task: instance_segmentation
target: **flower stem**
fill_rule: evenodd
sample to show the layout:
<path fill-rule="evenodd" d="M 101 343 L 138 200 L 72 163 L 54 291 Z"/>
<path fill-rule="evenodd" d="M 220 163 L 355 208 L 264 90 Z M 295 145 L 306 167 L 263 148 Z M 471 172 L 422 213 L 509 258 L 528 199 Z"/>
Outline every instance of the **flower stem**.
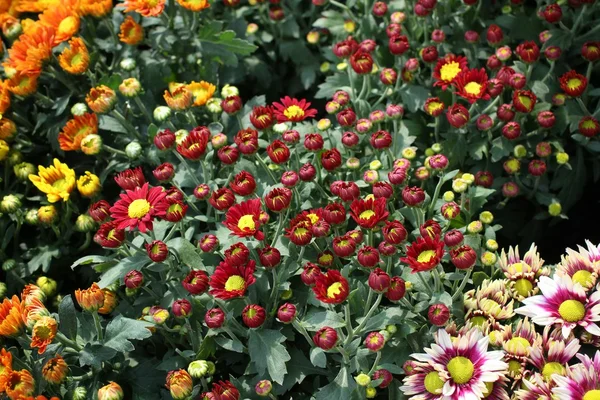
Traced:
<path fill-rule="evenodd" d="M 175 155 L 180 161 L 184 166 L 188 172 L 191 176 L 196 186 L 200 185 L 201 183 L 198 179 L 195 173 L 185 159 L 176 150 L 172 150 Z"/>
<path fill-rule="evenodd" d="M 292 323 L 293 327 L 304 336 L 308 343 L 309 343 L 310 347 L 314 347 L 315 346 L 313 341 L 308 334 L 305 328 L 295 319 Z"/>
<path fill-rule="evenodd" d="M 141 99 L 137 96 L 135 98 L 134 96 L 134 100 L 139 109 L 140 109 L 148 121 L 150 123 L 154 122 L 153 121 L 152 117 Z"/>
<path fill-rule="evenodd" d="M 382 299 L 383 295 L 384 294 L 379 294 L 375 302 L 371 308 L 369 310 L 367 314 L 359 325 L 354 332 L 354 336 L 359 335 L 364 327 L 365 326 L 372 315 L 378 307 Z M 349 336 L 347 340 L 346 339 L 346 344 L 348 344 L 351 340 L 352 336 Z"/>
<path fill-rule="evenodd" d="M 381 359 L 381 351 L 378 351 L 376 357 L 376 358 L 372 366 L 372 367 L 368 373 L 369 377 L 370 376 L 375 372 L 375 370 L 379 363 Z"/>
<path fill-rule="evenodd" d="M 579 106 L 584 113 L 589 116 L 592 115 L 583 102 L 580 97 L 577 97 L 576 99 L 579 105 Z"/>
<path fill-rule="evenodd" d="M 92 313 L 99 341 L 102 341 L 103 339 L 103 333 L 102 329 L 99 315 L 97 311 L 96 311 Z"/>
<path fill-rule="evenodd" d="M 271 178 L 274 184 L 277 184 L 277 180 L 270 169 L 268 167 L 262 159 L 258 154 L 255 154 L 255 157 L 258 162 Z"/>
<path fill-rule="evenodd" d="M 430 219 L 433 215 L 435 204 L 439 196 L 441 189 L 442 186 L 444 182 L 444 174 L 442 171 L 442 175 L 441 175 L 438 183 L 436 186 L 433 197 L 432 197 L 430 205 L 428 209 L 428 215 Z M 437 117 L 436 119 L 436 126 L 437 124 Z"/>
<path fill-rule="evenodd" d="M 459 296 L 463 294 L 463 290 L 470 278 L 473 268 L 472 268 L 467 271 L 467 272 L 464 278 L 459 287 L 453 296 L 452 299 L 453 302 L 457 300 Z"/>

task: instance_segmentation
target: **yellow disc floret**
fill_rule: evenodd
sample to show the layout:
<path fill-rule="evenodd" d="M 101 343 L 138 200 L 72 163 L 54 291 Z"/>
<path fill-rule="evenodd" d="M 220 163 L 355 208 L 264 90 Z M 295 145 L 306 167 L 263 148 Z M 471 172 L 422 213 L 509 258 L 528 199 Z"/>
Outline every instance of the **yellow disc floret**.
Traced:
<path fill-rule="evenodd" d="M 474 373 L 474 366 L 471 360 L 465 357 L 458 356 L 451 359 L 447 366 L 448 371 L 455 383 L 460 384 L 464 384 L 468 382 L 472 377 Z"/>
<path fill-rule="evenodd" d="M 586 310 L 584 304 L 577 300 L 567 300 L 562 302 L 560 306 L 558 311 L 560 315 L 565 321 L 570 322 L 576 322 L 580 321 L 584 318 Z"/>

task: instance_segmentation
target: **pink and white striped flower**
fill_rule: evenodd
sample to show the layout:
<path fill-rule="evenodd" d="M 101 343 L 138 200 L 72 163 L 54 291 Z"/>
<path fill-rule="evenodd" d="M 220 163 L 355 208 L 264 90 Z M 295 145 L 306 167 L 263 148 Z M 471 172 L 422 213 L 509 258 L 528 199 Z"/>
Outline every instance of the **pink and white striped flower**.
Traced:
<path fill-rule="evenodd" d="M 433 367 L 422 380 L 422 384 L 418 385 L 417 379 L 412 376 L 405 379 L 402 389 L 405 393 L 416 395 L 410 399 L 428 400 L 432 399 L 451 400 L 467 400 L 484 398 L 493 388 L 493 383 L 499 380 L 505 375 L 508 366 L 502 359 L 504 353 L 500 351 L 488 351 L 489 338 L 483 336 L 479 329 L 475 328 L 463 335 L 460 335 L 453 340 L 445 330 L 439 330 L 435 336 L 436 343 L 425 349 L 425 353 L 414 354 L 411 356 L 418 361 L 426 364 L 428 368 Z"/>
<path fill-rule="evenodd" d="M 530 317 L 535 324 L 545 326 L 555 324 L 561 326 L 563 338 L 567 338 L 575 327 L 580 326 L 593 335 L 600 336 L 600 328 L 595 322 L 600 320 L 600 292 L 596 291 L 588 297 L 584 288 L 578 283 L 574 283 L 569 276 L 555 275 L 553 279 L 544 276 L 540 277 L 539 286 L 541 294 L 523 300 L 525 306 L 518 308 L 514 312 Z"/>
<path fill-rule="evenodd" d="M 545 380 L 541 374 L 537 373 L 522 380 L 521 388 L 514 393 L 517 399 L 522 400 L 553 400 L 552 393 L 552 389 L 554 386 L 554 382 Z"/>
<path fill-rule="evenodd" d="M 561 257 L 561 262 L 557 265 L 556 274 L 561 275 L 567 275 L 571 277 L 572 281 L 578 283 L 584 287 L 584 289 L 589 290 L 595 286 L 600 268 L 600 264 L 592 261 L 590 256 L 586 250 L 579 248 L 583 251 L 579 252 L 572 249 L 566 249 L 567 255 Z"/>
<path fill-rule="evenodd" d="M 538 369 L 546 380 L 550 380 L 552 375 L 557 374 L 562 375 L 566 375 L 566 365 L 573 359 L 581 347 L 579 340 L 575 338 L 572 334 L 563 339 L 560 328 L 554 329 L 550 326 L 546 326 L 542 336 L 542 342 L 531 348 L 528 362 Z"/>
<path fill-rule="evenodd" d="M 554 375 L 553 379 L 556 385 L 553 389 L 552 392 L 556 400 L 596 400 L 600 399 L 600 372 L 593 367 L 585 368 L 581 363 L 569 368 L 567 376 Z"/>

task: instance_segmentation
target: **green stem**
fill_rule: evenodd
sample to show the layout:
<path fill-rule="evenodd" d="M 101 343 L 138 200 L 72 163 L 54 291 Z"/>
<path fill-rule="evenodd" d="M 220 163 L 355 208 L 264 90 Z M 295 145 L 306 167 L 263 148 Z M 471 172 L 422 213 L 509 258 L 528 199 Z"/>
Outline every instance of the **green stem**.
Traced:
<path fill-rule="evenodd" d="M 311 348 L 315 346 L 313 341 L 308 334 L 305 328 L 296 320 L 295 319 L 292 323 L 293 327 L 305 337 Z"/>
<path fill-rule="evenodd" d="M 97 311 L 94 311 L 92 314 L 99 341 L 102 341 L 103 339 L 103 331 L 102 329 L 99 315 Z"/>
<path fill-rule="evenodd" d="M 118 110 L 114 109 L 113 109 L 110 114 L 130 133 L 134 135 L 137 139 L 141 140 L 141 135 L 131 123 L 125 119 L 125 118 Z"/>
<path fill-rule="evenodd" d="M 422 272 L 421 272 L 416 273 L 416 274 L 418 278 L 425 287 L 427 291 L 428 291 L 430 295 L 433 295 L 434 291 L 433 290 L 429 284 L 422 275 Z"/>
<path fill-rule="evenodd" d="M 179 154 L 175 149 L 171 150 L 184 166 L 188 172 L 191 176 L 196 186 L 200 185 L 201 183 L 198 179 L 195 172 L 190 166 L 181 154 Z"/>
<path fill-rule="evenodd" d="M 153 123 L 153 121 L 152 117 L 141 99 L 137 96 L 133 98 L 135 99 L 134 100 L 139 109 L 140 109 L 148 121 L 149 123 Z"/>
<path fill-rule="evenodd" d="M 116 149 L 112 147 L 105 144 L 102 144 L 102 148 L 106 150 L 111 153 L 121 155 L 127 157 L 127 155 L 124 151 Z"/>
<path fill-rule="evenodd" d="M 580 97 L 577 97 L 576 100 L 578 102 L 579 106 L 584 113 L 589 116 L 592 115 L 583 102 Z"/>
<path fill-rule="evenodd" d="M 582 8 L 573 26 L 570 31 L 571 31 L 571 33 L 575 34 L 584 14 L 586 13 L 587 9 L 587 4 L 582 7 Z"/>
<path fill-rule="evenodd" d="M 383 295 L 384 294 L 379 294 L 375 302 L 367 314 L 359 325 L 354 332 L 355 336 L 360 334 L 370 318 L 375 311 L 378 307 L 382 299 Z M 350 336 L 346 341 L 348 344 L 351 340 Z"/>
<path fill-rule="evenodd" d="M 348 337 L 352 337 L 353 335 L 353 331 L 351 317 L 349 304 L 347 301 L 344 307 L 346 327 Z"/>
<path fill-rule="evenodd" d="M 265 163 L 262 159 L 258 154 L 255 154 L 255 157 L 258 162 L 262 167 L 268 174 L 272 180 L 274 184 L 277 184 L 278 181 L 277 180 L 272 172 Z"/>
<path fill-rule="evenodd" d="M 348 65 L 346 69 L 347 71 L 348 76 L 351 88 L 351 99 L 354 103 L 356 100 L 356 92 L 353 79 L 350 65 Z"/>
<path fill-rule="evenodd" d="M 472 268 L 467 271 L 467 272 L 463 280 L 453 296 L 452 299 L 453 302 L 457 300 L 463 293 L 464 288 L 468 282 L 470 277 L 473 270 L 473 268 Z"/>
<path fill-rule="evenodd" d="M 370 376 L 375 372 L 375 370 L 379 363 L 381 359 L 381 353 L 382 352 L 378 351 L 376 357 L 376 358 L 372 366 L 372 367 L 368 373 L 369 377 Z"/>

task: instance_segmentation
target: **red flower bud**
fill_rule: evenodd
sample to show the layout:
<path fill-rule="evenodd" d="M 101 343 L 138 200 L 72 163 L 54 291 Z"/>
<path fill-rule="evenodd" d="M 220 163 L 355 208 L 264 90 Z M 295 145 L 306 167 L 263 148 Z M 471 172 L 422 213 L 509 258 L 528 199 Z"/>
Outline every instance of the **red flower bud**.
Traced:
<path fill-rule="evenodd" d="M 158 263 L 164 261 L 168 256 L 169 252 L 167 246 L 163 241 L 155 240 L 150 243 L 146 244 L 146 248 L 148 256 L 151 260 Z"/>
<path fill-rule="evenodd" d="M 526 63 L 529 64 L 533 63 L 538 60 L 540 54 L 540 50 L 536 43 L 532 41 L 526 41 L 518 45 L 515 51 L 521 60 Z"/>
<path fill-rule="evenodd" d="M 154 138 L 154 143 L 156 147 L 160 150 L 166 150 L 171 148 L 174 144 L 176 140 L 176 137 L 174 133 L 168 129 L 158 132 Z"/>
<path fill-rule="evenodd" d="M 199 295 L 203 293 L 208 289 L 209 285 L 209 278 L 206 272 L 199 270 L 192 270 L 184 279 L 182 282 L 182 285 L 186 291 L 193 295 Z"/>
<path fill-rule="evenodd" d="M 460 208 L 458 204 L 454 202 L 449 202 L 442 205 L 441 210 L 442 215 L 448 220 L 451 220 L 457 217 L 460 213 Z"/>
<path fill-rule="evenodd" d="M 92 204 L 89 209 L 88 212 L 94 221 L 98 222 L 102 222 L 107 219 L 110 215 L 110 204 L 105 200 L 101 200 Z"/>
<path fill-rule="evenodd" d="M 410 47 L 407 36 L 403 35 L 395 35 L 390 37 L 388 43 L 390 52 L 394 55 L 401 55 L 405 53 Z"/>
<path fill-rule="evenodd" d="M 441 303 L 431 305 L 428 311 L 428 318 L 430 322 L 434 325 L 438 326 L 442 326 L 446 324 L 450 317 L 450 312 L 447 306 Z"/>
<path fill-rule="evenodd" d="M 235 202 L 235 195 L 230 189 L 226 188 L 221 188 L 212 192 L 212 193 L 209 199 L 209 203 L 216 209 L 220 211 L 223 211 L 231 207 Z"/>
<path fill-rule="evenodd" d="M 406 290 L 406 283 L 400 276 L 395 276 L 391 278 L 389 286 L 387 291 L 385 295 L 389 300 L 393 301 L 397 301 L 403 298 L 405 294 Z"/>
<path fill-rule="evenodd" d="M 474 266 L 477 259 L 477 255 L 473 248 L 467 245 L 462 246 L 458 247 L 451 250 L 450 253 L 451 260 L 455 267 L 462 270 L 468 269 Z"/>
<path fill-rule="evenodd" d="M 583 44 L 581 51 L 582 57 L 589 62 L 593 62 L 600 59 L 600 42 L 594 41 L 588 41 Z"/>
<path fill-rule="evenodd" d="M 240 97 L 238 96 L 230 96 L 228 97 L 227 97 L 221 101 L 221 108 L 228 114 L 232 115 L 238 112 L 242 107 L 242 101 Z"/>
<path fill-rule="evenodd" d="M 216 329 L 220 328 L 223 324 L 225 320 L 225 313 L 219 308 L 214 308 L 208 310 L 205 315 L 204 319 L 207 326 L 212 329 Z"/>
<path fill-rule="evenodd" d="M 390 23 L 386 28 L 386 35 L 390 38 L 393 36 L 400 35 L 402 31 L 402 27 L 400 24 L 396 23 Z"/>
<path fill-rule="evenodd" d="M 487 171 L 478 171 L 475 176 L 475 183 L 477 186 L 481 186 L 486 188 L 490 188 L 494 182 L 494 178 L 491 172 Z"/>
<path fill-rule="evenodd" d="M 380 254 L 386 256 L 391 256 L 395 254 L 397 250 L 395 246 L 385 241 L 381 241 L 383 242 L 380 242 L 377 248 Z"/>
<path fill-rule="evenodd" d="M 300 167 L 299 176 L 301 180 L 307 182 L 307 181 L 311 181 L 315 178 L 316 174 L 316 170 L 314 166 L 310 163 L 307 163 Z"/>
<path fill-rule="evenodd" d="M 365 345 L 369 350 L 373 352 L 377 352 L 381 350 L 385 345 L 385 339 L 383 335 L 381 333 L 377 332 L 370 332 L 365 339 L 364 343 Z"/>
<path fill-rule="evenodd" d="M 421 57 L 425 63 L 431 63 L 436 62 L 439 56 L 437 49 L 435 46 L 429 46 L 422 49 L 421 53 Z"/>
<path fill-rule="evenodd" d="M 526 82 L 526 79 L 524 75 L 519 73 L 515 73 L 510 77 L 509 82 L 510 86 L 514 89 L 521 89 L 525 86 Z"/>
<path fill-rule="evenodd" d="M 356 115 L 355 113 L 352 109 L 348 108 L 339 112 L 336 116 L 338 123 L 343 127 L 347 127 L 351 126 L 355 123 L 356 119 Z"/>
<path fill-rule="evenodd" d="M 519 123 L 515 121 L 511 121 L 502 127 L 502 132 L 503 136 L 509 140 L 512 140 L 516 139 L 520 136 L 521 132 L 521 128 Z"/>
<path fill-rule="evenodd" d="M 282 141 L 278 140 L 274 140 L 272 143 L 267 146 L 267 151 L 268 155 L 272 162 L 276 164 L 280 164 L 284 163 L 288 161 L 290 157 L 290 151 L 288 147 Z"/>
<path fill-rule="evenodd" d="M 520 90 L 516 90 L 513 95 L 513 106 L 517 112 L 528 113 L 532 111 L 536 103 L 537 98 L 533 92 L 529 91 Z"/>
<path fill-rule="evenodd" d="M 243 243 L 239 242 L 229 247 L 231 248 L 226 249 L 224 253 L 226 260 L 230 265 L 235 266 L 240 266 L 248 262 L 250 255 L 250 251 Z"/>
<path fill-rule="evenodd" d="M 369 287 L 374 291 L 378 293 L 386 293 L 390 285 L 390 276 L 384 271 L 380 268 L 375 268 L 370 274 L 368 280 Z"/>
<path fill-rule="evenodd" d="M 336 148 L 324 151 L 320 157 L 321 163 L 324 169 L 328 171 L 333 171 L 337 168 L 341 166 L 342 163 L 341 154 Z"/>
<path fill-rule="evenodd" d="M 339 225 L 345 222 L 346 218 L 346 210 L 343 205 L 344 204 L 338 203 L 329 203 L 324 209 L 323 213 L 323 217 L 326 222 L 332 225 Z"/>
<path fill-rule="evenodd" d="M 552 153 L 552 147 L 550 143 L 546 142 L 541 142 L 536 145 L 536 155 L 539 157 L 544 158 L 550 156 Z"/>
<path fill-rule="evenodd" d="M 300 133 L 296 130 L 287 130 L 282 134 L 282 138 L 285 142 L 290 143 L 298 143 L 300 138 Z"/>
<path fill-rule="evenodd" d="M 200 184 L 195 188 L 193 192 L 195 197 L 200 200 L 204 200 L 207 199 L 210 194 L 210 187 L 206 184 Z"/>
<path fill-rule="evenodd" d="M 348 104 L 350 100 L 350 96 L 349 95 L 346 91 L 340 90 L 335 92 L 333 96 L 333 100 L 342 106 L 342 107 Z"/>
<path fill-rule="evenodd" d="M 359 141 L 359 137 L 356 133 L 349 131 L 347 131 L 342 134 L 342 143 L 347 147 L 351 148 L 357 145 Z"/>
<path fill-rule="evenodd" d="M 173 303 L 172 308 L 173 314 L 177 317 L 181 317 L 185 318 L 189 317 L 192 313 L 192 304 L 186 299 L 179 299 L 181 300 L 177 300 Z"/>
<path fill-rule="evenodd" d="M 443 30 L 439 29 L 434 29 L 431 35 L 431 38 L 434 42 L 439 43 L 443 43 L 446 38 L 445 32 Z"/>
<path fill-rule="evenodd" d="M 498 69 L 502 67 L 502 61 L 494 54 L 492 54 L 488 59 L 486 63 L 486 65 L 489 69 L 493 71 Z"/>
<path fill-rule="evenodd" d="M 222 163 L 226 165 L 231 165 L 235 163 L 239 158 L 239 150 L 235 147 L 227 145 L 217 150 L 217 156 Z"/>
<path fill-rule="evenodd" d="M 303 271 L 301 274 L 301 279 L 305 285 L 310 286 L 314 285 L 316 280 L 317 276 L 321 275 L 321 271 L 319 267 L 316 265 L 312 263 L 308 263 L 303 267 Z"/>
<path fill-rule="evenodd" d="M 358 44 L 351 36 L 345 40 L 334 44 L 332 50 L 335 55 L 340 58 L 346 58 L 352 55 L 358 48 Z"/>
<path fill-rule="evenodd" d="M 483 132 L 485 132 L 492 128 L 494 123 L 493 122 L 492 118 L 488 115 L 486 114 L 482 114 L 477 118 L 476 123 L 477 129 Z"/>
<path fill-rule="evenodd" d="M 580 119 L 578 126 L 579 132 L 583 135 L 587 137 L 593 137 L 597 135 L 600 131 L 600 125 L 598 121 L 594 117 L 590 116 L 586 116 Z"/>
<path fill-rule="evenodd" d="M 277 314 L 277 319 L 283 323 L 287 324 L 293 322 L 296 316 L 297 312 L 296 306 L 290 303 L 286 303 L 279 307 Z"/>
<path fill-rule="evenodd" d="M 551 111 L 543 111 L 537 114 L 537 121 L 539 125 L 543 128 L 549 129 L 553 127 L 555 125 L 556 119 L 555 114 Z"/>
<path fill-rule="evenodd" d="M 568 95 L 572 97 L 577 97 L 581 96 L 587 87 L 587 80 L 585 76 L 578 73 L 574 70 L 571 70 L 561 76 L 559 80 L 560 86 L 563 91 Z"/>
<path fill-rule="evenodd" d="M 360 194 L 360 190 L 357 185 L 353 182 L 342 182 L 338 188 L 338 196 L 344 201 L 352 201 L 359 198 Z"/>
<path fill-rule="evenodd" d="M 407 176 L 405 168 L 395 168 L 390 172 L 388 174 L 388 178 L 391 184 L 398 185 L 402 185 L 405 181 Z"/>
<path fill-rule="evenodd" d="M 486 38 L 488 42 L 488 44 L 495 47 L 501 43 L 504 37 L 503 31 L 502 30 L 498 25 L 492 24 L 488 29 L 486 34 Z"/>
<path fill-rule="evenodd" d="M 463 234 L 458 230 L 454 229 L 449 231 L 444 235 L 444 241 L 445 245 L 451 248 L 454 247 L 458 246 L 463 242 L 464 238 Z"/>
<path fill-rule="evenodd" d="M 219 240 L 218 239 L 215 235 L 211 234 L 205 234 L 198 242 L 198 246 L 203 252 L 210 253 L 214 251 L 218 248 L 219 244 Z"/>
<path fill-rule="evenodd" d="M 240 196 L 248 196 L 255 192 L 256 186 L 256 182 L 253 176 L 249 172 L 245 171 L 241 171 L 241 172 L 234 176 L 229 185 L 232 191 L 236 194 Z"/>
<path fill-rule="evenodd" d="M 128 169 L 121 172 L 117 174 L 114 178 L 117 184 L 124 190 L 133 190 L 139 187 L 142 187 L 146 182 L 141 167 L 138 167 L 134 169 Z"/>
<path fill-rule="evenodd" d="M 313 337 L 313 341 L 316 346 L 324 350 L 330 350 L 336 345 L 338 337 L 337 333 L 334 328 L 328 327 L 320 328 Z"/>
<path fill-rule="evenodd" d="M 251 328 L 257 328 L 261 326 L 265 321 L 266 317 L 265 309 L 259 305 L 254 304 L 250 304 L 245 307 L 242 312 L 242 319 L 245 325 Z"/>
<path fill-rule="evenodd" d="M 546 171 L 547 167 L 545 162 L 542 160 L 533 159 L 528 165 L 528 167 L 529 173 L 533 176 L 539 176 L 543 175 Z"/>
<path fill-rule="evenodd" d="M 334 238 L 332 244 L 333 252 L 339 257 L 348 257 L 354 253 L 356 249 L 356 244 L 354 240 L 348 235 L 339 236 Z"/>
<path fill-rule="evenodd" d="M 379 384 L 378 388 L 385 388 L 389 386 L 392 382 L 393 381 L 393 377 L 392 373 L 385 369 L 379 369 L 373 373 L 373 380 L 377 380 L 381 379 L 383 381 Z"/>
<path fill-rule="evenodd" d="M 255 106 L 250 114 L 249 118 L 251 123 L 256 129 L 263 130 L 268 128 L 272 126 L 275 120 L 271 106 Z"/>
<path fill-rule="evenodd" d="M 247 155 L 251 155 L 257 152 L 259 147 L 258 140 L 258 131 L 251 128 L 247 128 L 239 131 L 235 136 L 234 141 L 238 148 L 241 153 Z"/>
<path fill-rule="evenodd" d="M 304 146 L 307 150 L 312 151 L 318 151 L 322 149 L 324 144 L 324 142 L 323 138 L 320 134 L 316 133 L 311 133 L 306 135 L 304 142 Z"/>
<path fill-rule="evenodd" d="M 358 49 L 358 50 L 363 51 L 369 53 L 373 52 L 376 49 L 377 45 L 375 41 L 371 39 L 365 39 L 359 44 Z"/>
<path fill-rule="evenodd" d="M 461 128 L 465 126 L 469 121 L 470 117 L 469 112 L 463 105 L 456 103 L 449 107 L 446 113 L 447 119 L 451 126 L 457 128 Z"/>
<path fill-rule="evenodd" d="M 382 181 L 380 182 L 375 182 L 372 187 L 372 191 L 375 198 L 383 198 L 390 199 L 393 195 L 394 194 L 393 187 L 387 182 Z"/>
<path fill-rule="evenodd" d="M 379 130 L 371 135 L 370 142 L 371 146 L 376 149 L 380 150 L 389 148 L 392 143 L 392 137 L 390 133 L 384 130 Z"/>
<path fill-rule="evenodd" d="M 371 72 L 373 68 L 373 64 L 374 62 L 372 57 L 369 53 L 359 50 L 353 54 L 350 58 L 350 64 L 353 70 L 358 74 L 367 74 Z"/>
<path fill-rule="evenodd" d="M 164 183 L 168 182 L 173 178 L 174 174 L 174 167 L 171 163 L 165 162 L 153 170 L 153 174 L 154 176 L 159 182 Z"/>
<path fill-rule="evenodd" d="M 409 206 L 417 206 L 421 204 L 425 199 L 425 194 L 424 190 L 419 187 L 415 186 L 411 187 L 407 186 L 402 189 L 402 199 L 405 204 Z"/>
<path fill-rule="evenodd" d="M 382 1 L 378 1 L 374 3 L 372 11 L 374 15 L 378 17 L 382 17 L 387 13 L 388 9 L 388 7 L 386 3 Z"/>
<path fill-rule="evenodd" d="M 270 246 L 265 246 L 264 248 L 258 249 L 259 257 L 260 262 L 263 267 L 268 268 L 273 268 L 279 265 L 281 261 L 281 255 L 278 249 Z"/>
<path fill-rule="evenodd" d="M 394 69 L 390 68 L 383 68 L 379 76 L 381 82 L 385 85 L 393 85 L 396 83 L 397 79 L 397 73 Z"/>
<path fill-rule="evenodd" d="M 364 245 L 358 252 L 357 259 L 360 265 L 366 268 L 372 268 L 379 264 L 380 260 L 378 251 L 374 248 L 370 246 Z"/>
<path fill-rule="evenodd" d="M 297 183 L 299 178 L 299 175 L 294 171 L 285 171 L 282 175 L 281 179 L 281 183 L 285 186 L 289 188 L 293 188 Z"/>
<path fill-rule="evenodd" d="M 550 4 L 552 5 L 547 5 L 544 9 L 542 14 L 545 20 L 550 23 L 555 23 L 559 22 L 562 17 L 562 11 L 560 5 L 556 4 Z"/>
<path fill-rule="evenodd" d="M 125 275 L 124 280 L 125 286 L 129 289 L 136 289 L 140 288 L 143 284 L 144 280 L 143 274 L 140 271 L 136 270 L 131 270 Z"/>
<path fill-rule="evenodd" d="M 561 56 L 562 55 L 562 51 L 560 47 L 556 46 L 549 46 L 544 50 L 544 54 L 546 58 L 550 61 L 554 61 L 558 60 Z"/>
<path fill-rule="evenodd" d="M 464 37 L 465 41 L 471 44 L 476 44 L 480 39 L 479 33 L 475 31 L 470 30 L 465 32 Z M 468 0 L 466 1 L 470 1 L 472 0 Z M 475 0 L 476 3 L 477 0 Z"/>
<path fill-rule="evenodd" d="M 426 221 L 419 227 L 419 231 L 422 237 L 427 237 L 437 240 L 441 234 L 442 228 L 439 223 L 431 219 Z"/>

